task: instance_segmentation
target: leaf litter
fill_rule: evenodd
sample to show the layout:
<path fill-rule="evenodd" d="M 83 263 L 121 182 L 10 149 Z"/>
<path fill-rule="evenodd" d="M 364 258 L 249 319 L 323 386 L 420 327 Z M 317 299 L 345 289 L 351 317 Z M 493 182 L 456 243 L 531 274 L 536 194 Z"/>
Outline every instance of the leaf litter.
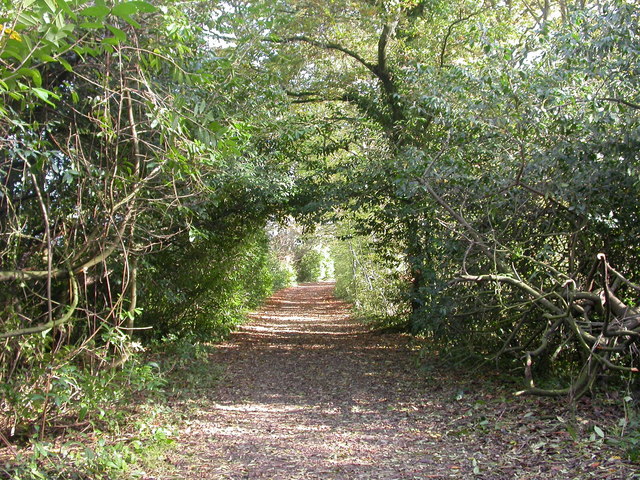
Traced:
<path fill-rule="evenodd" d="M 620 415 L 615 406 L 584 400 L 575 412 L 565 400 L 515 396 L 497 379 L 432 366 L 427 372 L 416 367 L 417 345 L 409 335 L 373 332 L 349 316 L 349 305 L 334 298 L 332 283 L 315 283 L 284 289 L 270 299 L 250 320 L 212 353 L 214 363 L 224 365 L 224 373 L 217 386 L 200 399 L 175 400 L 173 408 L 184 411 L 185 420 L 178 435 L 178 448 L 165 458 L 174 473 L 147 477 L 151 479 L 427 479 L 469 478 L 486 479 L 621 479 L 640 478 L 638 465 L 625 460 L 623 453 L 605 441 L 607 428 L 612 428 Z"/>

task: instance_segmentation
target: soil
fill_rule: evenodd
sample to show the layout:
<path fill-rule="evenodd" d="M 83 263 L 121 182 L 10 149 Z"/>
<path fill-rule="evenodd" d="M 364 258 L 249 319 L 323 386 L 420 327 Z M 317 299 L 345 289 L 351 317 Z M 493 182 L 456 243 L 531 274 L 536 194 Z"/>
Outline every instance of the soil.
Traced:
<path fill-rule="evenodd" d="M 173 466 L 175 479 L 436 479 L 459 478 L 500 479 L 630 479 L 639 471 L 639 467 L 625 460 L 623 451 L 607 442 L 620 415 L 621 400 L 605 404 L 584 400 L 575 411 L 563 400 L 513 396 L 513 391 L 491 375 L 443 369 L 419 357 L 419 346 L 409 335 L 376 333 L 349 317 L 349 305 L 334 298 L 331 283 L 314 283 L 286 289 L 274 296 L 214 353 L 213 362 L 224 365 L 224 373 L 216 387 L 197 403 L 179 402 L 174 407 L 189 412 L 180 428 L 178 448 L 165 459 Z"/>

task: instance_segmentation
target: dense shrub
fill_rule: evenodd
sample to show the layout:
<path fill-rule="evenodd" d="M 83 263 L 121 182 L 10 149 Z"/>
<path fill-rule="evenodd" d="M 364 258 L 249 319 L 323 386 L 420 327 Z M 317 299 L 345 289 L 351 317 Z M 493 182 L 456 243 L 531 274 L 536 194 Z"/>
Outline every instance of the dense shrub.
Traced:
<path fill-rule="evenodd" d="M 191 335 L 204 340 L 213 340 L 223 338 L 243 319 L 247 310 L 255 307 L 276 288 L 281 288 L 289 283 L 290 275 L 270 251 L 268 236 L 260 229 L 240 228 L 233 232 L 201 238 L 173 251 L 167 252 L 152 260 L 149 270 L 142 283 L 143 312 L 141 324 L 153 328 L 152 335 L 157 337 L 170 334 L 178 336 Z"/>
<path fill-rule="evenodd" d="M 336 295 L 352 303 L 355 314 L 381 327 L 400 326 L 406 326 L 408 319 L 407 283 L 405 277 L 406 267 L 402 261 L 385 259 L 374 250 L 367 238 L 363 237 L 355 237 L 348 240 L 336 241 L 333 246 L 332 251 L 335 262 Z"/>
<path fill-rule="evenodd" d="M 295 264 L 298 282 L 312 282 L 333 279 L 334 271 L 333 261 L 329 249 L 320 243 L 315 243 L 318 239 L 309 239 L 309 243 L 304 243 L 298 248 L 297 257 Z"/>

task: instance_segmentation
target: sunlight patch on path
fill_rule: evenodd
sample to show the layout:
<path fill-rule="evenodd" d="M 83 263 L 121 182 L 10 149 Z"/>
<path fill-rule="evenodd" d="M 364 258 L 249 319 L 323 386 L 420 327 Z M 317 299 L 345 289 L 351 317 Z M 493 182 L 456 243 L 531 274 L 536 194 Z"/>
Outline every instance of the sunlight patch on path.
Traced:
<path fill-rule="evenodd" d="M 416 368 L 414 348 L 406 335 L 371 333 L 348 317 L 348 305 L 333 298 L 331 284 L 302 285 L 280 292 L 214 353 L 214 361 L 227 366 L 221 382 L 198 412 L 186 421 L 179 440 L 183 453 L 175 465 L 180 475 L 169 480 L 255 480 L 448 479 L 479 478 L 485 480 L 600 479 L 617 480 L 629 477 L 603 467 L 593 471 L 594 457 L 588 452 L 569 466 L 565 457 L 545 448 L 533 449 L 528 439 L 543 438 L 546 446 L 558 441 L 557 428 L 545 433 L 534 431 L 536 425 L 525 420 L 532 411 L 530 405 L 495 402 L 495 392 L 478 383 L 459 400 L 460 389 L 452 374 L 434 371 L 427 375 Z M 502 417 L 510 414 L 517 421 L 509 428 L 501 425 Z M 515 416 L 506 408 L 520 408 Z M 537 415 L 547 414 L 543 405 Z"/>

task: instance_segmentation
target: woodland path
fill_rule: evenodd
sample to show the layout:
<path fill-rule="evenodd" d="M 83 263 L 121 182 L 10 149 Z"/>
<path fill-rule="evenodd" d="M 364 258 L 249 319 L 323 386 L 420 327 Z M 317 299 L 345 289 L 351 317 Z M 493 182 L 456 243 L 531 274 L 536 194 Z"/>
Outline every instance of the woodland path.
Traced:
<path fill-rule="evenodd" d="M 279 292 L 214 354 L 216 362 L 226 365 L 222 380 L 182 425 L 178 450 L 170 460 L 179 479 L 386 479 L 467 478 L 501 479 L 586 478 L 613 479 L 632 478 L 634 469 L 601 444 L 579 445 L 572 441 L 554 412 L 549 417 L 549 400 L 514 400 L 509 391 L 500 393 L 482 380 L 474 380 L 469 376 L 419 370 L 416 365 L 416 351 L 407 335 L 373 333 L 349 318 L 348 305 L 334 299 L 332 283 L 304 284 Z"/>

